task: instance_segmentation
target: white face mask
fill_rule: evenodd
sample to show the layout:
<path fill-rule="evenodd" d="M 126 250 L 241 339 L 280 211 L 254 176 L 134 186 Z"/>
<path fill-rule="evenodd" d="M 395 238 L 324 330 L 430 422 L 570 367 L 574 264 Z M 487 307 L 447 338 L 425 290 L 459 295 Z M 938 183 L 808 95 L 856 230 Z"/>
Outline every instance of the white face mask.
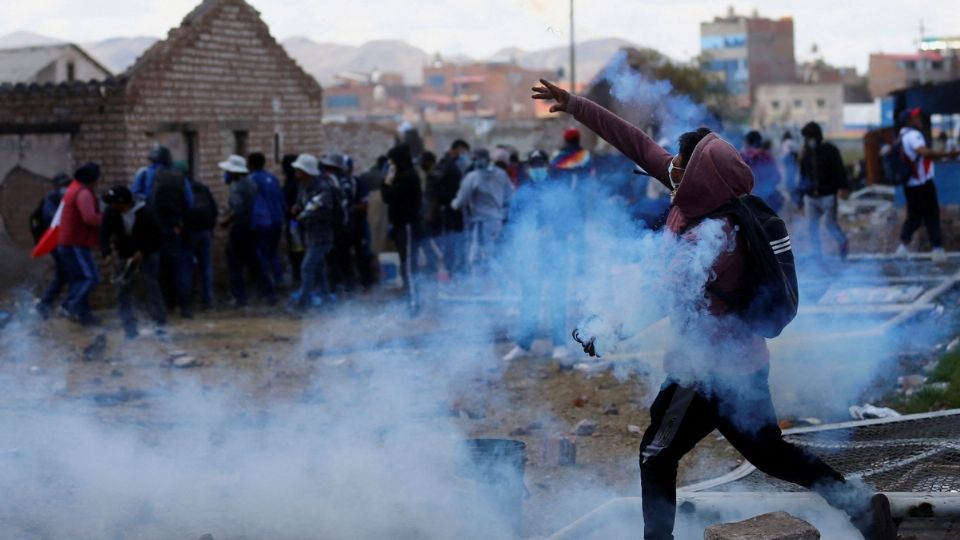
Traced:
<path fill-rule="evenodd" d="M 678 190 L 679 184 L 674 182 L 673 170 L 685 171 L 684 168 L 674 166 L 674 162 L 676 158 L 675 156 L 668 164 L 668 179 L 674 191 Z"/>

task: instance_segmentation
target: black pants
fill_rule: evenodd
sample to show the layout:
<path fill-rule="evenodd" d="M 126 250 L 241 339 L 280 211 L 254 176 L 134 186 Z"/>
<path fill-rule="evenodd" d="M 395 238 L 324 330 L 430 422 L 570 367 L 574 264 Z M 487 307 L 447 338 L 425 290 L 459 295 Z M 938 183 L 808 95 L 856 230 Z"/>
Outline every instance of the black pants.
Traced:
<path fill-rule="evenodd" d="M 815 456 L 783 440 L 774 411 L 767 379 L 768 371 L 764 369 L 754 374 L 731 378 L 710 385 L 711 389 L 685 387 L 669 380 L 662 387 L 651 408 L 651 424 L 641 440 L 640 461 L 645 540 L 672 540 L 676 509 L 676 479 L 679 460 L 703 438 L 716 429 L 752 464 L 766 474 L 820 492 L 830 503 L 850 512 L 849 505 L 841 494 L 846 488 L 843 476 Z"/>
<path fill-rule="evenodd" d="M 274 303 L 276 299 L 272 281 L 264 272 L 265 268 L 257 254 L 255 233 L 247 226 L 240 224 L 233 224 L 230 229 L 226 251 L 231 288 L 237 306 L 244 306 L 248 302 L 244 277 L 244 269 L 248 270 L 254 277 L 259 287 L 261 295 L 269 304 Z"/>
<path fill-rule="evenodd" d="M 907 216 L 901 231 L 901 242 L 908 245 L 911 241 L 914 233 L 921 225 L 925 225 L 932 248 L 942 247 L 942 240 L 940 218 L 940 211 L 935 183 L 931 180 L 919 186 L 904 186 L 904 192 L 907 203 Z"/>
<path fill-rule="evenodd" d="M 419 293 L 417 285 L 418 252 L 419 230 L 419 224 L 413 223 L 395 224 L 393 230 L 394 238 L 399 254 L 401 266 L 400 271 L 407 297 L 408 309 L 412 312 L 416 312 L 419 308 Z"/>

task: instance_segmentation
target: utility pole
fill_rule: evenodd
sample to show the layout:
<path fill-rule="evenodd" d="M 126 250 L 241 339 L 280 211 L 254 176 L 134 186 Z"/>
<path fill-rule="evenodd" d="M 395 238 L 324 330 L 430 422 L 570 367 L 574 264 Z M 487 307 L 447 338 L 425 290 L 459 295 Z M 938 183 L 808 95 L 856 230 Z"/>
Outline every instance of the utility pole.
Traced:
<path fill-rule="evenodd" d="M 920 84 L 926 84 L 926 63 L 927 61 L 925 51 L 923 48 L 925 27 L 921 18 L 919 25 L 919 39 L 917 49 L 918 49 L 919 57 L 918 69 L 919 69 Z"/>
<path fill-rule="evenodd" d="M 576 74 L 575 37 L 574 28 L 574 0 L 570 0 L 570 92 L 575 92 Z"/>

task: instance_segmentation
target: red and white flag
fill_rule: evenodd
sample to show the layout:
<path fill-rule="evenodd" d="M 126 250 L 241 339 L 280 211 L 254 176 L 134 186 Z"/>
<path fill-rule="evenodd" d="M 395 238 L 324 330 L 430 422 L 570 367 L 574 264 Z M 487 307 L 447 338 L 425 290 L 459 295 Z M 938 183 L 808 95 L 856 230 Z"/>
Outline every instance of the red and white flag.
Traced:
<path fill-rule="evenodd" d="M 37 243 L 32 252 L 32 258 L 38 258 L 50 254 L 58 246 L 59 240 L 60 226 L 61 218 L 64 207 L 63 201 L 61 201 L 49 227 Z"/>

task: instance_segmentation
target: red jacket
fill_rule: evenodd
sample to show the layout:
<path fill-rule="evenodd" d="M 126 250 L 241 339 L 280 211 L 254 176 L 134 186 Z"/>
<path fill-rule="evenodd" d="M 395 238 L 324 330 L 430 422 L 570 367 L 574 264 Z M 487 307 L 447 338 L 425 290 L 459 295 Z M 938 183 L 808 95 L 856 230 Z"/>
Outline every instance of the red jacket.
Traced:
<path fill-rule="evenodd" d="M 764 338 L 749 333 L 724 301 L 711 291 L 728 294 L 741 288 L 746 275 L 747 253 L 738 234 L 735 247 L 720 254 L 713 265 L 706 291 L 707 311 L 682 321 L 671 319 L 678 331 L 677 340 L 666 357 L 666 368 L 671 371 L 695 364 L 699 373 L 720 371 L 751 372 L 768 365 L 769 355 Z M 676 192 L 666 225 L 669 230 L 689 241 L 696 242 L 696 229 L 687 230 L 689 224 L 697 221 L 753 189 L 754 181 L 752 171 L 734 147 L 715 134 L 710 134 L 698 144 L 685 168 L 683 180 Z M 670 189 L 667 168 L 673 157 L 641 130 L 595 103 L 580 96 L 571 96 L 567 111 Z M 726 229 L 733 231 L 733 224 L 727 220 Z"/>
<path fill-rule="evenodd" d="M 74 180 L 69 186 L 63 198 L 63 210 L 61 216 L 58 246 L 96 248 L 99 244 L 99 232 L 102 219 L 97 198 L 90 188 Z"/>

